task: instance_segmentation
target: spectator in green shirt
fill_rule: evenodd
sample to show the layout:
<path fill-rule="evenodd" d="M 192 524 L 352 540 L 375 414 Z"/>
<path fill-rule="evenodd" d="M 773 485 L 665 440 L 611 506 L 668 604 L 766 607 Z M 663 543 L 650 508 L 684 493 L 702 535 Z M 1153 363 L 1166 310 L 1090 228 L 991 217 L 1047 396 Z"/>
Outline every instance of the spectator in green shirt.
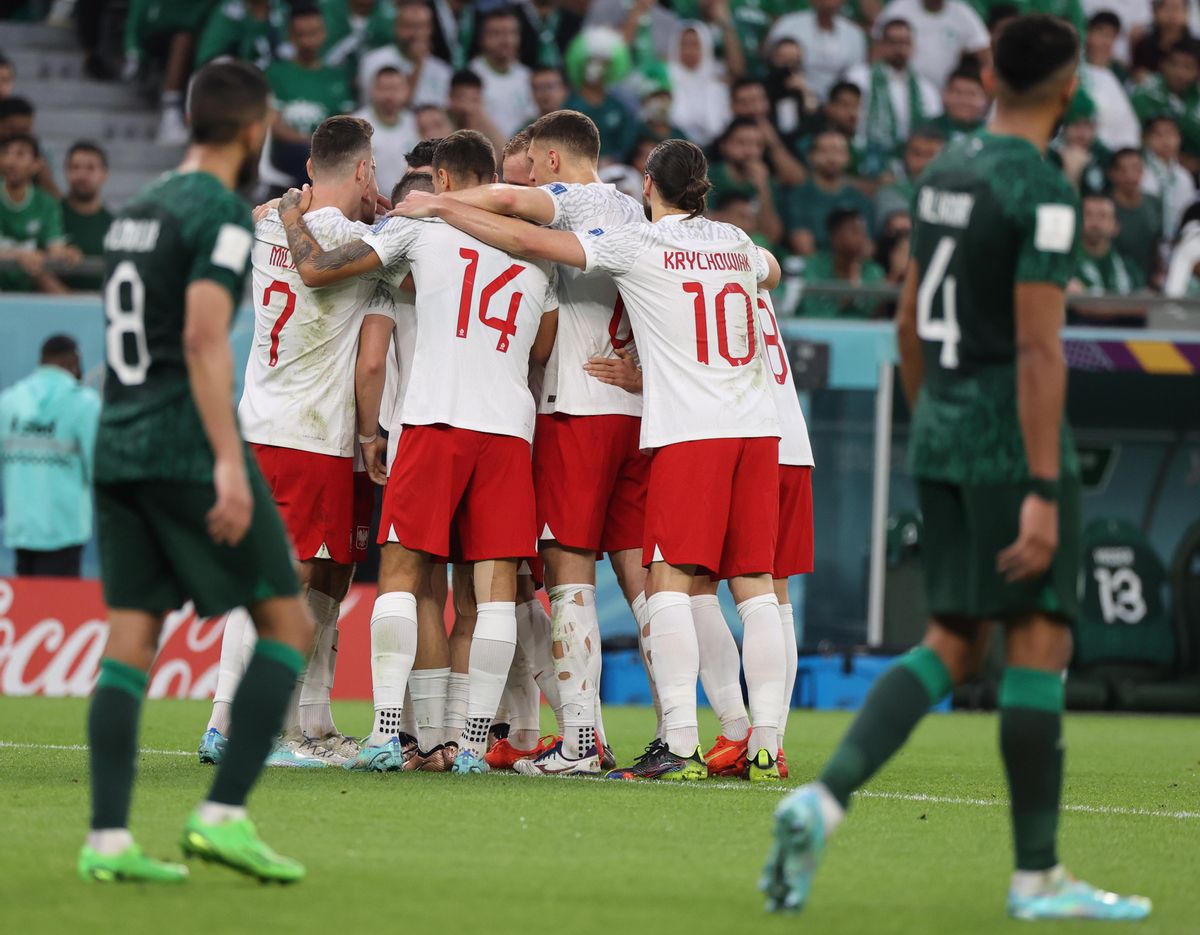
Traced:
<path fill-rule="evenodd" d="M 265 71 L 279 110 L 272 128 L 271 162 L 277 169 L 290 176 L 297 185 L 307 180 L 306 162 L 309 156 L 311 135 L 319 124 L 330 116 L 353 112 L 355 108 L 348 78 L 345 70 L 322 64 L 321 51 L 325 43 L 326 33 L 323 15 L 318 7 L 298 5 L 292 8 L 289 23 L 289 40 L 294 50 L 294 59 L 276 61 Z"/>
<path fill-rule="evenodd" d="M 1114 242 L 1119 230 L 1115 206 L 1111 198 L 1100 193 L 1083 197 L 1081 209 L 1080 246 L 1073 275 L 1067 292 L 1078 295 L 1102 295 L 1131 296 L 1145 287 L 1138 266 L 1115 247 Z M 1136 305 L 1120 308 L 1093 306 L 1073 302 L 1068 309 L 1068 323 L 1134 327 L 1145 326 L 1146 309 Z"/>
<path fill-rule="evenodd" d="M 1160 261 L 1159 247 L 1163 228 L 1163 207 L 1160 200 L 1143 192 L 1142 181 L 1145 170 L 1144 160 L 1140 150 L 1128 148 L 1114 152 L 1108 172 L 1111 193 L 1115 206 L 1119 232 L 1114 241 L 1118 250 L 1134 262 L 1144 282 L 1154 283 L 1159 273 Z"/>
<path fill-rule="evenodd" d="M 348 74 L 357 76 L 361 55 L 372 49 L 387 45 L 393 39 L 396 8 L 389 0 L 322 0 L 321 8 L 325 18 L 327 34 L 322 53 L 326 64 L 345 69 Z"/>
<path fill-rule="evenodd" d="M 911 211 L 917 180 L 926 167 L 940 152 L 946 140 L 937 127 L 926 125 L 916 128 L 906 142 L 901 162 L 901 170 L 893 182 L 880 190 L 875 198 L 875 230 L 881 229 L 885 220 L 897 213 L 907 213 Z"/>
<path fill-rule="evenodd" d="M 563 107 L 584 113 L 594 121 L 600 133 L 601 146 L 600 155 L 602 163 L 621 162 L 632 148 L 636 138 L 637 122 L 627 108 L 609 90 L 627 74 L 630 68 L 630 52 L 625 44 L 597 34 L 603 31 L 584 29 L 572 42 L 566 54 L 567 75 L 573 90 Z"/>
<path fill-rule="evenodd" d="M 0 98 L 0 140 L 15 136 L 27 136 L 37 139 L 38 135 L 35 129 L 35 109 L 31 102 L 24 97 Z M 54 198 L 60 197 L 60 189 L 54 176 L 53 165 L 53 152 L 46 146 L 39 144 L 41 157 L 38 170 L 34 182 Z"/>
<path fill-rule="evenodd" d="M 709 199 L 712 209 L 709 213 L 712 219 L 734 225 L 747 233 L 755 244 L 768 250 L 775 250 L 775 244 L 763 233 L 758 224 L 759 211 L 756 202 L 744 192 L 736 190 L 726 190 L 714 199 L 711 195 Z"/>
<path fill-rule="evenodd" d="M 15 260 L 20 268 L 16 270 L 0 269 L 0 292 L 66 292 L 66 286 L 44 267 L 46 258 L 70 262 L 72 255 L 65 247 L 62 228 L 62 214 L 58 201 L 33 183 L 42 162 L 37 141 L 31 136 L 17 135 L 0 142 L 0 169 L 4 183 L 0 191 L 0 259 Z"/>
<path fill-rule="evenodd" d="M 97 144 L 89 141 L 79 141 L 71 146 L 66 159 L 67 194 L 61 203 L 63 228 L 67 243 L 81 258 L 98 262 L 102 259 L 104 238 L 113 219 L 103 200 L 103 189 L 108 177 L 107 153 Z M 95 291 L 101 288 L 103 277 L 101 273 L 65 273 L 62 278 L 67 288 L 77 291 Z"/>
<path fill-rule="evenodd" d="M 851 182 L 846 173 L 851 161 L 849 142 L 845 135 L 836 130 L 826 129 L 816 134 L 809 154 L 810 180 L 789 190 L 785 198 L 784 214 L 790 248 L 795 253 L 807 256 L 830 246 L 827 220 L 836 209 L 854 209 L 864 218 L 873 216 L 873 206 L 865 194 Z"/>
<path fill-rule="evenodd" d="M 1131 100 L 1135 113 L 1143 126 L 1153 117 L 1168 116 L 1177 120 L 1182 138 L 1183 152 L 1192 157 L 1200 157 L 1200 89 L 1197 85 L 1197 79 L 1200 74 L 1200 44 L 1188 37 L 1174 44 L 1163 57 L 1160 73 L 1149 75 L 1133 92 Z"/>
<path fill-rule="evenodd" d="M 285 9 L 280 0 L 227 0 L 209 16 L 197 41 L 196 60 L 197 68 L 219 57 L 228 56 L 249 62 L 261 69 L 266 69 L 278 56 L 278 50 L 283 41 L 286 24 Z"/>
<path fill-rule="evenodd" d="M 980 70 L 972 65 L 958 68 L 950 75 L 943 91 L 943 113 L 931 122 L 943 135 L 947 142 L 953 142 L 961 137 L 975 132 L 983 126 L 989 105 L 989 98 L 983 86 Z"/>
<path fill-rule="evenodd" d="M 871 244 L 864 215 L 856 208 L 844 208 L 831 211 L 826 220 L 829 249 L 821 251 L 808 258 L 803 275 L 807 283 L 841 282 L 850 285 L 877 285 L 886 282 L 885 272 L 870 256 Z M 806 295 L 801 302 L 798 314 L 812 317 L 866 319 L 874 317 L 880 303 L 876 300 L 856 298 L 811 297 Z"/>
<path fill-rule="evenodd" d="M 756 229 L 760 231 L 773 243 L 781 241 L 784 230 L 778 211 L 780 195 L 765 160 L 765 140 L 761 129 L 756 121 L 749 117 L 737 117 L 732 120 L 715 145 L 719 158 L 709 166 L 709 179 L 712 185 L 711 196 L 715 204 L 726 192 L 738 192 L 753 200 L 756 212 Z"/>
<path fill-rule="evenodd" d="M 1112 154 L 1097 140 L 1097 124 L 1093 115 L 1083 114 L 1066 123 L 1059 134 L 1052 142 L 1047 154 L 1048 160 L 1062 168 L 1069 181 L 1083 194 L 1091 194 L 1106 191 L 1108 186 L 1107 173 Z"/>

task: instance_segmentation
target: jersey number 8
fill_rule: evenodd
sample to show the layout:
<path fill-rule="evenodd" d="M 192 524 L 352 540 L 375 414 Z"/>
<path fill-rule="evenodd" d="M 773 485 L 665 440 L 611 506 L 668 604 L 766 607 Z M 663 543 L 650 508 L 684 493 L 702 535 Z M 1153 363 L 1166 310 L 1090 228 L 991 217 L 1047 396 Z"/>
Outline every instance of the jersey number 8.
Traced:
<path fill-rule="evenodd" d="M 917 297 L 917 333 L 922 340 L 941 343 L 940 364 L 942 368 L 952 370 L 959 366 L 958 345 L 962 336 L 957 322 L 956 295 L 956 277 L 945 275 L 957 244 L 953 237 L 946 236 L 939 241 L 928 267 L 923 271 Z M 932 318 L 934 299 L 940 289 L 942 294 L 941 301 L 942 319 Z"/>
<path fill-rule="evenodd" d="M 151 364 L 145 332 L 145 287 L 135 263 L 128 259 L 117 264 L 105 287 L 105 312 L 108 323 L 106 331 L 106 359 L 117 379 L 125 386 L 142 385 L 145 381 Z M 133 361 L 127 354 L 133 350 Z"/>

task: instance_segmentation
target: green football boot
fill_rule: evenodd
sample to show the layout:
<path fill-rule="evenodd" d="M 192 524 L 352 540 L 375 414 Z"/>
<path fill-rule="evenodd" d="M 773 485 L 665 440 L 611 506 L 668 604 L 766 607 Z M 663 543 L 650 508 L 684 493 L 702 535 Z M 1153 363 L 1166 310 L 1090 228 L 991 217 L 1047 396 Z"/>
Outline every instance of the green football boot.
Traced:
<path fill-rule="evenodd" d="M 292 883 L 304 878 L 305 868 L 297 862 L 277 854 L 260 839 L 252 822 L 246 818 L 211 824 L 202 822 L 194 812 L 185 825 L 181 846 L 185 856 L 199 858 L 208 862 L 219 863 L 264 882 Z"/>
<path fill-rule="evenodd" d="M 85 845 L 80 852 L 77 864 L 78 876 L 87 881 L 107 883 L 120 882 L 181 883 L 188 879 L 189 874 L 186 866 L 159 860 L 146 856 L 137 844 L 133 843 L 117 855 L 103 855 Z"/>
<path fill-rule="evenodd" d="M 779 782 L 781 778 L 776 758 L 771 755 L 767 749 L 760 748 L 754 758 L 747 762 L 745 777 L 752 782 Z"/>

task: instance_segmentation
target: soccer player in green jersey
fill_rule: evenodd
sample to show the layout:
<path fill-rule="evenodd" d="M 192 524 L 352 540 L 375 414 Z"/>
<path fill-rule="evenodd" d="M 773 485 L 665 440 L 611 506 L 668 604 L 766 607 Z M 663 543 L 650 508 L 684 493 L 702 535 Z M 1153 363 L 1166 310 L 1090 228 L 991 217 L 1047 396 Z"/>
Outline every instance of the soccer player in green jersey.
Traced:
<path fill-rule="evenodd" d="M 797 910 L 804 905 L 827 838 L 843 819 L 853 794 L 900 748 L 924 714 L 974 671 L 986 645 L 988 620 L 1004 622 L 1008 665 L 999 690 L 1000 743 L 1009 785 L 1015 859 L 1007 909 L 1016 919 L 1141 919 L 1150 913 L 1149 900 L 1104 892 L 1070 877 L 1059 863 L 1056 850 L 1063 768 L 1063 673 L 1071 654 L 1070 621 L 1077 611 L 1076 580 L 1080 562 L 1080 482 L 1071 436 L 1063 420 L 1066 374 L 1060 334 L 1065 314 L 1064 289 L 1073 267 L 1077 198 L 1062 174 L 1044 159 L 1046 148 L 1077 87 L 1078 36 L 1066 22 L 1042 14 L 1016 18 L 1000 33 L 995 50 L 995 112 L 986 129 L 949 145 L 924 173 L 916 191 L 913 254 L 898 315 L 903 385 L 914 408 L 910 457 L 924 519 L 923 562 L 931 617 L 924 641 L 883 675 L 817 781 L 786 798 L 776 811 L 775 840 L 761 880 L 771 909 Z"/>
<path fill-rule="evenodd" d="M 144 856 L 127 829 L 136 758 L 139 712 L 165 615 L 191 599 L 199 615 L 212 616 L 244 604 L 261 636 L 233 703 L 231 738 L 210 792 L 186 822 L 182 843 L 184 854 L 218 862 L 261 880 L 295 881 L 305 874 L 302 865 L 277 855 L 259 839 L 245 812 L 245 798 L 261 771 L 312 640 L 313 625 L 298 597 L 299 583 L 273 499 L 239 435 L 232 397 L 233 378 L 228 329 L 249 268 L 252 232 L 250 211 L 232 190 L 253 178 L 270 118 L 269 88 L 260 71 L 240 62 L 207 65 L 193 78 L 189 107 L 191 143 L 181 166 L 147 186 L 115 219 L 105 239 L 106 378 L 94 469 L 103 585 L 111 629 L 88 719 L 93 805 L 90 833 L 78 859 L 78 872 L 87 881 L 179 882 L 187 878 L 187 868 Z"/>

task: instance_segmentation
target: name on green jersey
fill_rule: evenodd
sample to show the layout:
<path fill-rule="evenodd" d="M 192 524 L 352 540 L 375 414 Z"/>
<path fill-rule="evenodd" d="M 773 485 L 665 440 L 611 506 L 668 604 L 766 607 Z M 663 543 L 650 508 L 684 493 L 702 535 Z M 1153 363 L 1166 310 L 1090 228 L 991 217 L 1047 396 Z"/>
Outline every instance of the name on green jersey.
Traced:
<path fill-rule="evenodd" d="M 104 241 L 105 249 L 112 252 L 127 252 L 144 253 L 154 250 L 160 233 L 160 220 L 117 219 L 111 224 Z"/>
<path fill-rule="evenodd" d="M 974 195 L 967 193 L 944 191 L 927 187 L 921 190 L 918 206 L 918 213 L 921 221 L 942 226 L 965 229 L 968 225 L 975 201 Z"/>

